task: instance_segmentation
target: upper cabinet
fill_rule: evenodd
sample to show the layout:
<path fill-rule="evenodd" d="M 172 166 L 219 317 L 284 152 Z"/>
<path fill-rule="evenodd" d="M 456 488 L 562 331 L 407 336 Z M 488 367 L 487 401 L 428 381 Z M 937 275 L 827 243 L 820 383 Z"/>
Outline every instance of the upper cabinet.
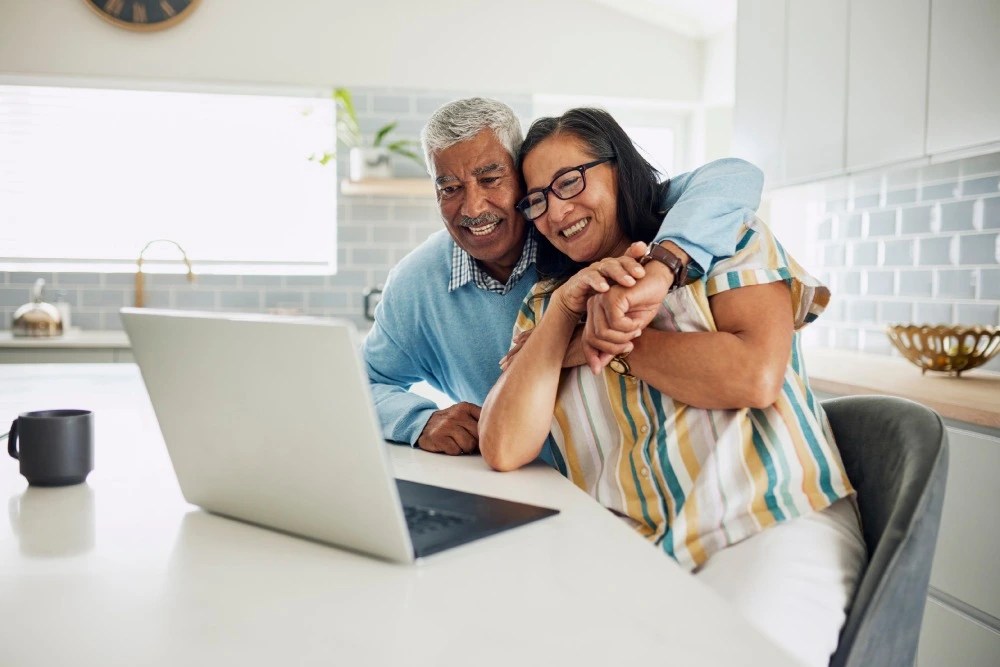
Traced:
<path fill-rule="evenodd" d="M 901 162 L 927 158 L 957 150 L 994 151 L 1000 138 L 1000 82 L 995 71 L 1000 58 L 1000 2 L 993 0 L 740 0 L 738 14 L 734 153 L 757 163 L 768 177 L 769 186 L 801 183 Z"/>
<path fill-rule="evenodd" d="M 847 141 L 846 166 L 850 171 L 923 156 L 926 124 L 927 79 L 930 0 L 854 0 L 850 4 L 847 110 Z"/>
<path fill-rule="evenodd" d="M 771 180 L 784 181 L 783 144 L 783 108 L 785 84 L 785 46 L 786 4 L 771 0 L 741 0 L 738 6 L 739 10 L 736 34 L 738 53 L 735 66 L 735 92 L 733 152 L 758 166 Z"/>
<path fill-rule="evenodd" d="M 1000 61 L 1000 3 L 996 0 L 934 0 L 931 9 L 930 63 L 927 148 L 930 154 L 1000 141 L 1000 76 L 996 70 Z"/>
<path fill-rule="evenodd" d="M 808 177 L 821 177 L 841 173 L 844 168 L 845 112 L 847 89 L 847 0 L 795 0 L 787 5 L 787 82 L 784 108 L 785 142 L 785 180 L 796 181 Z"/>

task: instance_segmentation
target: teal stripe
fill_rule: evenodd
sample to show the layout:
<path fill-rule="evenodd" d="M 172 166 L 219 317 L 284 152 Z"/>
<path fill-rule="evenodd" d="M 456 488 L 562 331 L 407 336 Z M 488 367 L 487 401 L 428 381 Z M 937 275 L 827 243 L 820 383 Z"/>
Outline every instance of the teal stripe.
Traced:
<path fill-rule="evenodd" d="M 801 406 L 795 398 L 790 384 L 786 381 L 783 387 L 783 392 L 788 398 L 794 410 L 799 423 L 800 429 L 819 468 L 819 480 L 820 486 L 830 502 L 836 501 L 839 497 L 833 489 L 829 464 L 802 410 Z"/>
<path fill-rule="evenodd" d="M 660 428 L 657 432 L 657 446 L 661 461 L 664 462 L 663 469 L 671 497 L 678 515 L 683 507 L 685 498 L 682 487 L 674 471 L 667 449 L 667 441 L 666 428 Z M 660 392 L 651 392 L 658 422 L 666 425 L 666 416 Z"/>
<path fill-rule="evenodd" d="M 727 273 L 727 280 L 729 288 L 733 289 L 742 287 L 742 283 L 739 272 L 734 272 Z"/>
<path fill-rule="evenodd" d="M 765 503 L 772 514 L 777 521 L 781 521 L 786 518 L 777 503 L 774 496 L 774 490 L 777 483 L 777 479 L 771 458 L 756 428 L 752 429 L 752 438 L 754 447 L 758 455 L 763 462 L 768 480 L 768 489 L 764 496 Z"/>
<path fill-rule="evenodd" d="M 653 468 L 653 454 L 651 448 L 654 442 L 651 432 L 643 444 L 643 452 L 651 472 L 651 480 L 656 490 L 657 498 L 668 529 L 664 534 L 669 531 L 669 513 L 667 505 L 665 501 L 666 493 L 659 482 L 658 475 L 652 474 Z M 640 407 L 643 411 L 648 422 L 650 417 L 646 411 L 646 404 L 642 399 L 642 393 L 640 390 L 639 401 Z M 660 393 L 650 387 L 648 393 L 651 403 L 653 393 Z M 662 431 L 662 428 L 656 428 L 657 432 Z M 658 421 L 659 424 L 663 424 L 663 421 Z M 662 470 L 662 462 L 660 467 Z"/>
<path fill-rule="evenodd" d="M 640 491 L 641 489 L 638 472 L 635 462 L 635 447 L 629 447 L 629 457 L 630 469 L 636 494 L 639 497 L 642 514 L 648 526 L 655 529 L 655 524 L 648 512 L 648 505 L 644 496 Z M 622 411 L 626 418 L 632 435 L 632 442 L 634 443 L 638 436 L 636 425 L 628 409 L 626 398 L 627 394 L 627 389 L 624 376 L 618 376 L 621 403 Z"/>
<path fill-rule="evenodd" d="M 555 441 L 554 437 L 550 434 L 546 441 L 549 447 L 552 459 L 552 465 L 565 477 L 569 478 L 569 471 L 562 453 Z"/>
<path fill-rule="evenodd" d="M 813 415 L 817 414 L 817 407 L 815 398 L 810 388 L 806 369 L 802 363 L 801 354 L 801 336 L 797 331 L 793 336 L 791 364 L 794 373 L 802 379 L 805 392 L 806 402 L 809 410 Z"/>
<path fill-rule="evenodd" d="M 758 427 L 764 431 L 770 441 L 779 445 L 775 447 L 775 453 L 780 470 L 781 480 L 780 487 L 781 499 L 785 506 L 794 512 L 795 505 L 791 494 L 790 487 L 792 477 L 785 449 L 782 445 L 783 441 L 774 430 L 764 410 L 751 409 L 751 427 L 756 435 L 758 431 Z"/>
<path fill-rule="evenodd" d="M 752 228 L 748 227 L 742 238 L 740 240 L 736 248 L 734 255 L 737 254 L 743 250 L 757 234 L 756 230 Z"/>

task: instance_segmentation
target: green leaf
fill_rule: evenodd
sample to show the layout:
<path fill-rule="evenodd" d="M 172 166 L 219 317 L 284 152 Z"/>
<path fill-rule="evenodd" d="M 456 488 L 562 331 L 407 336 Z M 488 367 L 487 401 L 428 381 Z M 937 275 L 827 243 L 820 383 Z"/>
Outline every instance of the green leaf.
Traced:
<path fill-rule="evenodd" d="M 385 136 L 394 130 L 398 123 L 393 121 L 380 128 L 375 135 L 373 143 L 373 147 L 379 147 Z"/>
<path fill-rule="evenodd" d="M 423 160 L 419 155 L 408 147 L 418 145 L 418 142 L 411 140 L 400 140 L 389 144 L 386 148 L 391 152 L 406 157 L 412 160 L 422 167 L 425 167 Z"/>
<path fill-rule="evenodd" d="M 362 137 L 352 97 L 348 89 L 344 88 L 336 88 L 332 95 L 337 107 L 337 135 L 339 140 L 348 147 L 359 147 L 363 145 Z"/>

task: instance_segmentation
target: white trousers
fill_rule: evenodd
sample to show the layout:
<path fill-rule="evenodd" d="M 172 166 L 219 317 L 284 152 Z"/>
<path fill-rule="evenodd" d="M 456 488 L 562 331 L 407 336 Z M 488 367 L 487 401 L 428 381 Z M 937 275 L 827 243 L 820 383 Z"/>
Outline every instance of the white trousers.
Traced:
<path fill-rule="evenodd" d="M 823 511 L 783 522 L 714 554 L 695 575 L 737 607 L 744 616 L 763 633 L 806 665 L 826 666 L 838 643 L 839 634 L 861 573 L 867 562 L 867 554 L 852 498 L 839 500 Z"/>

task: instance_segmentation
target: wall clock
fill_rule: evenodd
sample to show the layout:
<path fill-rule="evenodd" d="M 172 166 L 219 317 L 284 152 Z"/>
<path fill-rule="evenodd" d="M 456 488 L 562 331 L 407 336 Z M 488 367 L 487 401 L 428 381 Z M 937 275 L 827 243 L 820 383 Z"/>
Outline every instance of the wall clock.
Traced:
<path fill-rule="evenodd" d="M 84 0 L 97 14 L 107 21 L 117 26 L 138 31 L 151 31 L 164 29 L 178 23 L 191 14 L 201 0 Z"/>

